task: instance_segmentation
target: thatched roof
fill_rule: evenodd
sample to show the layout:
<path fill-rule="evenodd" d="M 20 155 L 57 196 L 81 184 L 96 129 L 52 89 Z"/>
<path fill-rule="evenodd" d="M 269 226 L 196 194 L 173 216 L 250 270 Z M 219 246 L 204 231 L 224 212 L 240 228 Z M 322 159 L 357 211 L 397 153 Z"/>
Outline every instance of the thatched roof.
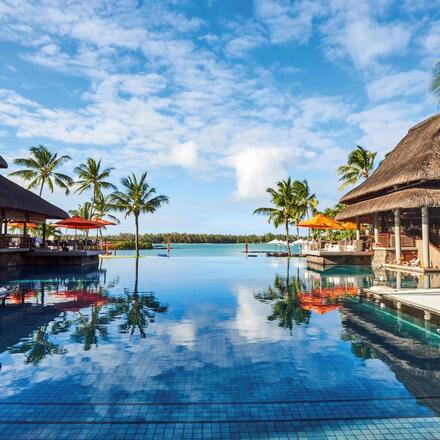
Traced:
<path fill-rule="evenodd" d="M 8 164 L 7 163 L 1 155 L 0 157 L 0 168 L 4 168 L 2 169 L 8 168 Z"/>
<path fill-rule="evenodd" d="M 48 202 L 34 193 L 24 188 L 4 177 L 0 175 L 0 209 L 6 209 L 41 215 L 53 219 L 63 219 L 69 217 L 66 212 Z"/>
<path fill-rule="evenodd" d="M 411 188 L 398 191 L 378 197 L 359 202 L 346 206 L 343 211 L 336 216 L 336 220 L 345 221 L 364 215 L 396 209 L 420 208 L 425 206 L 434 207 L 440 207 L 440 189 L 424 188 Z"/>
<path fill-rule="evenodd" d="M 349 204 L 372 197 L 383 194 L 397 186 L 423 181 L 440 181 L 440 113 L 418 124 L 409 130 L 407 135 L 399 142 L 392 152 L 388 154 L 373 174 L 360 185 L 342 197 L 341 203 Z"/>

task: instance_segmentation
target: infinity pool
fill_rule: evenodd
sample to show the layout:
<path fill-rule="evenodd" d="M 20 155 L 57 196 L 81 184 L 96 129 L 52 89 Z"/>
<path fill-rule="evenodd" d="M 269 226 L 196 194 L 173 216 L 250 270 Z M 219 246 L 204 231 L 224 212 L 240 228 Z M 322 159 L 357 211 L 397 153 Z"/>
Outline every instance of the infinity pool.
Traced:
<path fill-rule="evenodd" d="M 104 260 L 100 269 L 92 272 L 24 273 L 2 283 L 17 290 L 0 312 L 0 438 L 64 438 L 250 438 L 413 439 L 440 438 L 440 335 L 435 325 L 425 326 L 421 321 L 359 299 L 358 288 L 368 286 L 373 278 L 367 269 L 336 268 L 325 274 L 307 271 L 302 260 L 269 259 L 263 256 L 248 258 L 242 255 L 212 256 L 167 257 L 149 256 L 141 259 L 121 258 Z"/>

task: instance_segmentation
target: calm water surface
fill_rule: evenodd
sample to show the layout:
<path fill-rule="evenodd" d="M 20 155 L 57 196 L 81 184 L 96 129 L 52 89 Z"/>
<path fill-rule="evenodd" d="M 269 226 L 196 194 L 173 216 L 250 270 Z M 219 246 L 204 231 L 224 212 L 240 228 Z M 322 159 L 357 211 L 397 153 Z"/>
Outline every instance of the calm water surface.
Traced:
<path fill-rule="evenodd" d="M 17 289 L 0 313 L 0 437 L 5 438 L 219 438 L 257 437 L 279 438 L 440 438 L 439 412 L 440 408 L 440 335 L 435 326 L 362 300 L 357 295 L 358 289 L 369 285 L 373 278 L 368 268 L 335 268 L 324 274 L 307 271 L 302 260 L 294 259 L 246 258 L 238 247 L 233 245 L 224 252 L 201 252 L 199 247 L 169 258 L 150 256 L 141 259 L 123 258 L 103 260 L 99 270 L 82 273 L 69 272 L 21 273 L 2 283 Z"/>

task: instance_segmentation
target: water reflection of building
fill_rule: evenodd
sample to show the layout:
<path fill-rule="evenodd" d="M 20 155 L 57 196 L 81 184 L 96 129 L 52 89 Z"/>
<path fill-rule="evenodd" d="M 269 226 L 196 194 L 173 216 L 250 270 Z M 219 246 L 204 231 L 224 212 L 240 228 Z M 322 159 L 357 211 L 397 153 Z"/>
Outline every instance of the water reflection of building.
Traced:
<path fill-rule="evenodd" d="M 319 289 L 338 288 L 346 289 L 355 288 L 360 289 L 368 287 L 372 285 L 373 275 L 371 269 L 368 267 L 362 267 L 358 268 L 354 267 L 345 267 L 341 266 L 332 268 L 324 272 L 317 272 L 310 270 L 304 271 L 304 281 L 309 291 L 319 288 Z"/>
<path fill-rule="evenodd" d="M 9 297 L 5 306 L 0 308 L 0 352 L 4 351 L 30 335 L 36 330 L 46 326 L 63 312 L 70 310 L 76 305 L 87 307 L 97 301 L 97 297 L 103 297 L 102 292 L 103 283 L 106 277 L 105 270 L 85 272 L 64 271 L 51 272 L 39 270 L 27 271 L 25 276 L 20 271 L 19 278 L 12 278 L 4 282 L 12 292 Z M 72 297 L 72 291 L 76 292 L 76 296 Z"/>
<path fill-rule="evenodd" d="M 364 303 L 360 302 L 350 301 L 345 303 L 342 309 L 343 315 L 342 324 L 344 328 L 343 338 L 351 342 L 354 354 L 365 359 L 372 358 L 377 358 L 384 362 L 393 372 L 397 378 L 419 402 L 440 414 L 440 337 L 434 327 L 410 317 L 399 312 L 395 313 L 390 310 L 384 310 L 369 302 Z"/>
<path fill-rule="evenodd" d="M 117 280 L 106 281 L 106 272 L 102 270 L 83 273 L 69 271 L 65 272 L 29 274 L 22 278 L 9 280 L 6 284 L 12 291 L 5 306 L 0 308 L 0 353 L 6 350 L 13 354 L 24 355 L 25 363 L 36 365 L 48 355 L 66 353 L 70 344 L 56 336 L 69 331 L 72 342 L 81 344 L 84 350 L 88 350 L 97 345 L 100 339 L 106 338 L 111 322 L 118 321 L 118 333 L 126 333 L 131 337 L 138 334 L 142 338 L 146 337 L 145 328 L 154 321 L 156 313 L 165 313 L 169 307 L 160 303 L 151 292 L 137 292 L 138 264 L 136 264 L 134 290 L 117 295 L 110 294 L 109 290 L 117 284 Z"/>
<path fill-rule="evenodd" d="M 403 288 L 417 288 L 421 289 L 432 288 L 440 288 L 440 273 L 413 273 L 393 270 L 379 269 L 374 270 L 374 285 L 386 285 L 400 289 Z"/>

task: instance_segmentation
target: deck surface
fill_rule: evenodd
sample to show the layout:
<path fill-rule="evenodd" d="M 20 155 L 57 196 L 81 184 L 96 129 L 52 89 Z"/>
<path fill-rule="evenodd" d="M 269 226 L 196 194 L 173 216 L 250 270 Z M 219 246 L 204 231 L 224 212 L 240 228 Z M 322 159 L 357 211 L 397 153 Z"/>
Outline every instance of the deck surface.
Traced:
<path fill-rule="evenodd" d="M 437 315 L 440 316 L 440 289 L 395 289 L 383 286 L 380 287 L 376 286 L 368 290 L 375 295 L 379 295 L 385 299 L 395 301 L 424 311 L 428 311 Z"/>

